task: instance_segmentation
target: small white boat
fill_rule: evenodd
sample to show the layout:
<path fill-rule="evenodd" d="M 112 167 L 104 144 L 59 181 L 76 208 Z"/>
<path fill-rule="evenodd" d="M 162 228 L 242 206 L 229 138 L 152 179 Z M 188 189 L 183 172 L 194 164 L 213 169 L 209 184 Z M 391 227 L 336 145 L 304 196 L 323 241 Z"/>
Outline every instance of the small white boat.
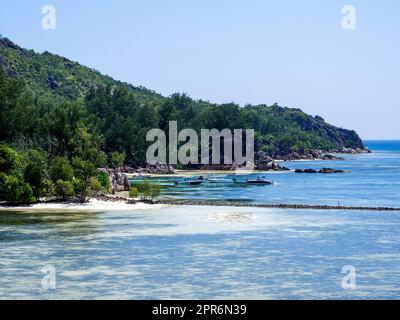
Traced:
<path fill-rule="evenodd" d="M 200 177 L 196 179 L 190 178 L 185 178 L 182 180 L 177 180 L 175 181 L 175 185 L 198 185 L 202 184 L 204 180 L 203 176 L 200 176 Z"/>
<path fill-rule="evenodd" d="M 233 178 L 233 181 L 236 183 L 243 183 L 255 185 L 270 185 L 274 184 L 274 181 L 267 180 L 267 179 L 268 178 L 260 176 L 262 177 L 258 177 L 255 179 L 247 179 L 244 181 L 239 181 L 235 178 Z"/>

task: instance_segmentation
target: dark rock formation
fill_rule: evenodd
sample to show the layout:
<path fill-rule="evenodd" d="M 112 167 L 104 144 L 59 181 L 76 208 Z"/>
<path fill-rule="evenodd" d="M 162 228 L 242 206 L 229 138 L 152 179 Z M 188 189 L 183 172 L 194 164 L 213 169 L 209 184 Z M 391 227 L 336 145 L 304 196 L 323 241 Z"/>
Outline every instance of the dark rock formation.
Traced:
<path fill-rule="evenodd" d="M 306 169 L 305 168 L 304 173 L 317 173 L 317 171 L 313 169 Z"/>
<path fill-rule="evenodd" d="M 295 173 L 321 173 L 325 174 L 338 173 L 343 173 L 347 172 L 343 170 L 339 170 L 330 168 L 323 168 L 318 171 L 313 169 L 295 169 Z"/>
<path fill-rule="evenodd" d="M 256 151 L 254 155 L 255 165 L 255 169 L 261 171 L 282 171 L 291 170 L 287 168 L 276 163 L 273 158 L 270 157 L 266 152 L 262 151 Z"/>
<path fill-rule="evenodd" d="M 326 154 L 324 155 L 323 155 L 321 159 L 324 160 L 344 160 L 344 158 L 342 157 L 338 157 L 331 154 Z"/>
<path fill-rule="evenodd" d="M 321 173 L 327 174 L 336 173 L 343 173 L 346 171 L 340 170 L 329 168 L 323 168 L 318 172 Z"/>
<path fill-rule="evenodd" d="M 129 173 L 154 174 L 174 174 L 175 170 L 173 166 L 168 164 L 162 164 L 158 163 L 154 165 L 146 164 L 142 166 L 138 166 L 134 167 L 130 166 L 124 166 L 123 168 L 123 172 Z"/>
<path fill-rule="evenodd" d="M 317 173 L 317 171 L 313 169 L 303 169 L 305 170 L 301 169 L 297 169 L 296 168 L 295 173 Z"/>
<path fill-rule="evenodd" d="M 113 193 L 124 191 L 129 191 L 130 185 L 130 183 L 128 177 L 125 173 L 122 173 L 120 168 L 116 167 L 118 168 L 111 169 L 113 168 L 105 168 L 99 169 L 102 171 L 108 174 L 110 183 L 111 185 L 111 193 L 115 194 Z"/>
<path fill-rule="evenodd" d="M 61 85 L 53 78 L 55 77 L 48 77 L 47 80 L 47 82 L 49 86 L 52 90 L 56 89 Z"/>

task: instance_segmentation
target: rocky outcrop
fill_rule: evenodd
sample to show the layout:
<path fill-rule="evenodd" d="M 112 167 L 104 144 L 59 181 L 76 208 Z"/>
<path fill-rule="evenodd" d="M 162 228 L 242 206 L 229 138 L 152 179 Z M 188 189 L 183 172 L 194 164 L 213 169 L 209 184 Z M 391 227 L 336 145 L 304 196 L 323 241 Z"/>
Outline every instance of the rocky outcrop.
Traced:
<path fill-rule="evenodd" d="M 276 157 L 276 160 L 290 161 L 303 160 L 344 160 L 344 158 L 339 156 L 338 156 L 331 154 L 336 152 L 328 153 L 327 153 L 321 150 L 314 150 L 309 153 L 305 154 L 300 154 L 296 152 L 292 152 L 284 155 L 280 155 Z"/>
<path fill-rule="evenodd" d="M 53 90 L 58 88 L 61 85 L 53 78 L 55 77 L 51 77 L 51 76 L 47 78 L 47 82 L 50 88 L 51 89 Z"/>
<path fill-rule="evenodd" d="M 317 173 L 317 171 L 313 169 L 303 169 L 305 170 L 301 169 L 297 169 L 296 168 L 295 173 Z"/>
<path fill-rule="evenodd" d="M 154 165 L 146 164 L 142 166 L 138 166 L 134 167 L 130 166 L 125 166 L 122 168 L 123 172 L 133 174 L 133 173 L 148 174 L 174 174 L 175 170 L 173 166 L 168 164 L 162 164 L 158 163 Z"/>
<path fill-rule="evenodd" d="M 317 171 L 313 169 L 306 169 L 305 168 L 304 173 L 317 173 Z"/>
<path fill-rule="evenodd" d="M 320 173 L 324 174 L 339 173 L 344 173 L 349 171 L 340 170 L 329 168 L 323 168 L 318 171 L 314 169 L 297 169 L 296 168 L 295 173 Z"/>
<path fill-rule="evenodd" d="M 287 171 L 291 169 L 289 169 L 276 163 L 273 158 L 270 157 L 266 152 L 262 151 L 257 151 L 254 156 L 255 164 L 255 169 L 261 171 Z"/>
<path fill-rule="evenodd" d="M 323 168 L 318 172 L 321 173 L 327 174 L 336 173 L 342 173 L 346 172 L 344 170 L 340 170 L 329 168 Z"/>
<path fill-rule="evenodd" d="M 113 194 L 117 192 L 125 191 L 129 191 L 130 185 L 130 183 L 128 177 L 125 173 L 122 173 L 120 168 L 116 167 L 118 168 L 111 169 L 113 168 L 103 168 L 99 170 L 102 171 L 108 174 L 109 179 L 111 186 L 111 193 Z"/>

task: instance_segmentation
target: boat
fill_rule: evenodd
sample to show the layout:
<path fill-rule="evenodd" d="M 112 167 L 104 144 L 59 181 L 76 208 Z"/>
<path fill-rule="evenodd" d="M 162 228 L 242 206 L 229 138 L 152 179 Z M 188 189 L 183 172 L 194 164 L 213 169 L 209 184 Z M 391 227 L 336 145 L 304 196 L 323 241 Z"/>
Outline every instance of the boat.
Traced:
<path fill-rule="evenodd" d="M 204 179 L 201 175 L 200 177 L 196 179 L 190 178 L 184 178 L 183 180 L 175 181 L 175 185 L 199 185 L 203 183 Z"/>
<path fill-rule="evenodd" d="M 209 182 L 210 183 L 227 183 L 231 182 L 231 180 L 227 178 L 226 177 L 226 176 L 208 175 L 210 176 L 205 177 L 205 181 Z"/>
<path fill-rule="evenodd" d="M 239 181 L 235 178 L 233 178 L 233 181 L 236 183 L 243 183 L 255 185 L 270 185 L 274 184 L 274 181 L 267 180 L 266 177 L 264 177 L 260 176 L 262 177 L 258 177 L 255 179 L 247 179 L 244 181 Z"/>

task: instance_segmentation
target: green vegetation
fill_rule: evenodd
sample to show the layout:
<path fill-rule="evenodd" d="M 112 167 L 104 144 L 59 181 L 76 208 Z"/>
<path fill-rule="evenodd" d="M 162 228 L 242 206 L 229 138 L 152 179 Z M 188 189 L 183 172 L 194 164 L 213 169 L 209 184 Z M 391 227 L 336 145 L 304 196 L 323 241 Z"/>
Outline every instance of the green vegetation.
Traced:
<path fill-rule="evenodd" d="M 114 166 L 118 167 L 122 167 L 124 164 L 126 158 L 126 154 L 125 153 L 117 152 L 113 152 L 112 155 L 112 162 Z"/>
<path fill-rule="evenodd" d="M 138 198 L 140 194 L 139 193 L 138 189 L 135 187 L 130 187 L 129 192 L 129 197 L 132 198 Z"/>
<path fill-rule="evenodd" d="M 320 117 L 312 117 L 297 109 L 283 108 L 275 104 L 271 106 L 263 105 L 241 107 L 233 103 L 219 105 L 200 100 L 196 101 L 184 94 L 174 94 L 170 97 L 164 97 L 143 87 L 136 87 L 114 80 L 80 64 L 47 52 L 40 54 L 19 47 L 6 38 L 0 38 L 0 144 L 0 200 L 15 202 L 33 202 L 45 195 L 53 195 L 65 198 L 76 197 L 81 201 L 86 201 L 91 194 L 110 189 L 107 179 L 97 169 L 106 164 L 117 166 L 143 164 L 148 144 L 145 138 L 149 129 L 156 128 L 168 130 L 168 121 L 178 121 L 178 129 L 192 128 L 198 131 L 202 128 L 217 129 L 253 128 L 256 133 L 256 150 L 263 150 L 273 157 L 291 152 L 305 153 L 314 149 L 330 150 L 345 147 L 351 148 L 364 147 L 356 132 L 338 128 L 328 124 Z M 149 188 L 153 191 L 137 189 L 144 199 L 157 196 L 156 188 Z"/>
<path fill-rule="evenodd" d="M 100 171 L 99 173 L 98 171 L 97 177 L 96 177 L 101 186 L 101 187 L 104 192 L 108 192 L 110 191 L 112 186 L 111 187 L 111 182 L 110 182 L 108 174 L 104 172 Z"/>
<path fill-rule="evenodd" d="M 129 197 L 131 198 L 135 198 L 140 197 L 142 201 L 143 200 L 150 200 L 150 201 L 159 196 L 161 192 L 161 186 L 155 184 L 147 180 L 143 180 L 133 186 L 129 189 Z"/>

